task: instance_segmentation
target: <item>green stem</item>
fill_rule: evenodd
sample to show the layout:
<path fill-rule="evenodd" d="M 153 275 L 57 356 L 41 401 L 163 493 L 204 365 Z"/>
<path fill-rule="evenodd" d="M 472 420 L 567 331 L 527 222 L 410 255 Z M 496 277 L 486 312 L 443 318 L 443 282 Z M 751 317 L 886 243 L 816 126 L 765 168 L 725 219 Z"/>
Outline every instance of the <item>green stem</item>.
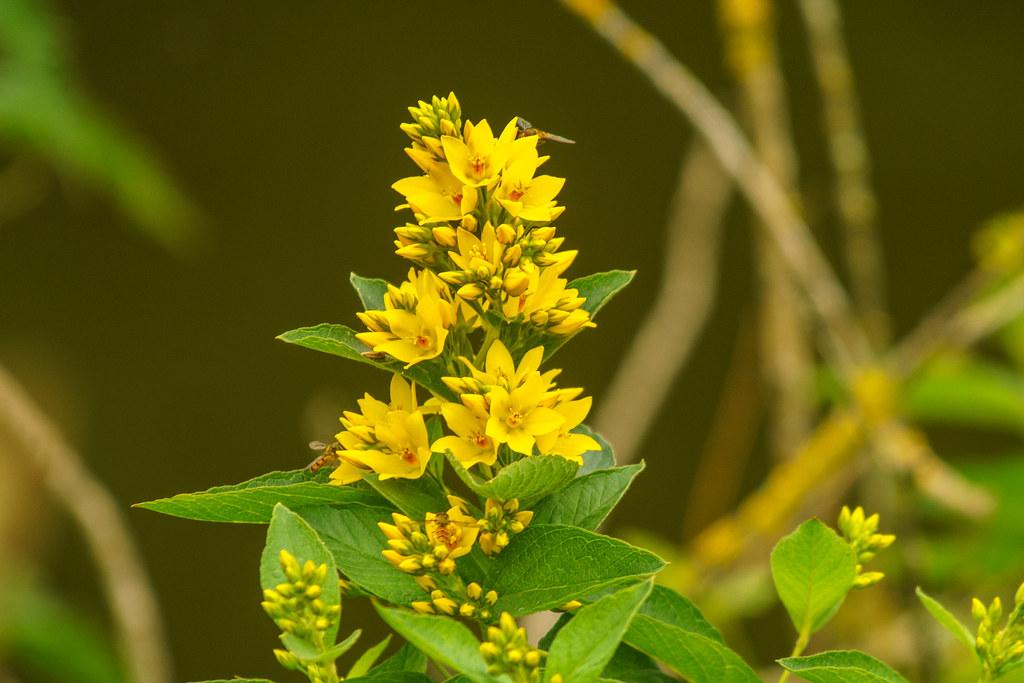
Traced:
<path fill-rule="evenodd" d="M 790 655 L 791 658 L 800 656 L 804 651 L 808 644 L 810 636 L 810 630 L 806 625 L 801 631 Z M 778 683 L 784 683 L 789 679 L 790 673 L 788 670 L 784 670 L 779 678 Z"/>

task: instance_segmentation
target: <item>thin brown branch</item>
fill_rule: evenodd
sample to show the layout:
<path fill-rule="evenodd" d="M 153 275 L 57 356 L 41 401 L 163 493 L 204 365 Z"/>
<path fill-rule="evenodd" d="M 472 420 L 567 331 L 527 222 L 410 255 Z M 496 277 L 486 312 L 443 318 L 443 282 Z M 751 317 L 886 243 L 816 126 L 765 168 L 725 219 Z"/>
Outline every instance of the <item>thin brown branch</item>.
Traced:
<path fill-rule="evenodd" d="M 841 11 L 836 0 L 800 0 L 799 5 L 807 28 L 813 65 L 823 102 L 824 125 L 835 176 L 838 208 L 844 231 L 845 260 L 848 268 L 852 297 L 869 335 L 879 349 L 888 345 L 890 324 L 886 305 L 884 260 L 877 227 L 877 203 L 872 187 L 870 158 L 861 120 L 860 110 L 842 27 Z"/>
<path fill-rule="evenodd" d="M 847 371 L 870 358 L 870 348 L 864 331 L 852 315 L 847 296 L 786 193 L 772 174 L 757 158 L 732 117 L 690 71 L 671 55 L 663 45 L 608 0 L 562 0 L 563 4 L 582 18 L 615 49 L 638 68 L 666 98 L 670 100 L 703 137 L 759 216 L 808 300 L 813 311 L 821 320 L 828 343 L 827 356 L 842 371 Z"/>
<path fill-rule="evenodd" d="M 731 184 L 714 157 L 703 143 L 696 142 L 683 161 L 666 236 L 661 286 L 654 301 L 617 370 L 596 414 L 596 428 L 616 446 L 617 459 L 621 464 L 635 461 L 644 436 L 655 419 L 679 371 L 686 363 L 709 315 L 717 287 L 718 270 L 717 266 L 722 218 L 729 200 Z M 644 386 L 644 392 L 635 392 L 635 386 Z"/>
<path fill-rule="evenodd" d="M 23 445 L 32 465 L 38 470 L 47 489 L 67 510 L 81 529 L 97 566 L 109 600 L 128 677 L 133 683 L 171 683 L 170 659 L 165 647 L 159 609 L 142 561 L 117 503 L 88 470 L 80 457 L 12 375 L 0 364 L 0 417 Z"/>

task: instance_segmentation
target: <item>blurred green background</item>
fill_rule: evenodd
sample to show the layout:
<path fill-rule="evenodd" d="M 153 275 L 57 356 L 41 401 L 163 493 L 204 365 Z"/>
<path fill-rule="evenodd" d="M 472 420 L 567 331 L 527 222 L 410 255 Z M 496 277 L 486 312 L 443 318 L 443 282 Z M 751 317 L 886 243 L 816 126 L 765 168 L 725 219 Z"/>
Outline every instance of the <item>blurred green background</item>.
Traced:
<path fill-rule="evenodd" d="M 0 357 L 54 416 L 123 505 L 307 464 L 307 440 L 333 435 L 337 414 L 364 391 L 381 392 L 387 379 L 367 368 L 288 347 L 273 339 L 283 330 L 327 320 L 353 324 L 357 300 L 346 282 L 349 271 L 398 280 L 408 266 L 391 252 L 395 180 L 413 173 L 398 126 L 414 100 L 455 90 L 469 118 L 503 122 L 515 114 L 579 141 L 574 147 L 552 148 L 548 172 L 567 177 L 560 231 L 579 253 L 572 275 L 620 267 L 640 270 L 635 283 L 562 358 L 570 381 L 584 383 L 598 400 L 658 284 L 665 219 L 691 129 L 643 80 L 556 3 L 249 2 L 48 2 L 67 41 L 78 84 L 115 119 L 143 138 L 203 214 L 205 237 L 194 255 L 177 259 L 148 238 L 89 185 L 56 179 L 39 204 L 0 225 Z M 904 332 L 969 268 L 969 232 L 985 219 L 1021 203 L 1020 159 L 1024 158 L 1024 3 L 972 3 L 842 3 L 873 164 L 895 326 Z M 180 681 L 243 673 L 273 674 L 274 627 L 259 609 L 256 565 L 264 529 L 190 523 L 132 509 L 128 513 L 158 590 Z M 704 444 L 741 317 L 751 309 L 749 222 L 739 201 L 731 215 L 716 313 L 643 452 L 649 466 L 621 507 L 615 521 L 677 538 L 696 456 Z M 830 251 L 836 247 L 828 161 L 801 22 L 791 2 L 779 6 L 779 28 L 809 219 Z M 107 616 L 78 532 L 40 499 L 8 547 L 39 559 L 45 583 L 101 624 Z M 625 2 L 622 7 L 651 29 L 727 103 L 735 90 L 724 70 L 713 2 Z M 0 158 L 9 163 L 19 154 L 0 140 Z M 368 621 L 366 609 L 353 606 L 347 618 Z M 752 487 L 765 470 L 758 465 L 748 475 Z"/>

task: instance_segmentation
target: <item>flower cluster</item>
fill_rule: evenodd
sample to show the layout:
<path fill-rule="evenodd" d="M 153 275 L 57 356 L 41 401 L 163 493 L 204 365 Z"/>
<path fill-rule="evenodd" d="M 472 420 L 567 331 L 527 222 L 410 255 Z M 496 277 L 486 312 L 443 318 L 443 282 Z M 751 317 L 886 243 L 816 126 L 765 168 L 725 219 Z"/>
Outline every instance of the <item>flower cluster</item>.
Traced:
<path fill-rule="evenodd" d="M 308 560 L 302 564 L 289 551 L 281 549 L 279 559 L 287 580 L 272 589 L 264 590 L 263 608 L 284 634 L 294 636 L 323 648 L 326 633 L 337 624 L 340 617 L 341 605 L 327 605 L 321 598 L 323 587 L 328 579 L 328 566 Z M 314 683 L 338 680 L 333 662 L 305 661 L 286 649 L 275 649 L 274 653 L 279 662 L 288 669 L 303 671 Z"/>
<path fill-rule="evenodd" d="M 843 506 L 838 521 L 838 527 L 844 539 L 850 544 L 857 556 L 857 576 L 854 582 L 854 587 L 860 589 L 869 587 L 876 584 L 884 578 L 884 573 L 876 571 L 864 572 L 863 565 L 871 560 L 882 550 L 889 547 L 895 540 L 895 535 L 877 533 L 880 515 L 876 514 L 866 517 L 863 508 L 859 506 L 852 511 L 847 506 Z"/>
<path fill-rule="evenodd" d="M 448 453 L 467 469 L 480 465 L 485 474 L 524 456 L 551 455 L 582 463 L 584 454 L 601 446 L 579 428 L 592 406 L 580 388 L 558 388 L 554 382 L 559 370 L 540 371 L 546 348 L 592 324 L 585 299 L 563 276 L 577 252 L 561 250 L 563 242 L 552 223 L 565 209 L 555 201 L 565 180 L 536 172 L 549 157 L 538 154 L 538 142 L 553 138 L 514 118 L 496 135 L 486 120 L 463 122 L 461 106 L 454 94 L 409 108 L 414 122 L 401 125 L 412 141 L 406 152 L 422 173 L 394 183 L 415 220 L 395 229 L 397 253 L 413 263 L 406 280 L 379 293 L 379 307 L 356 314 L 367 330 L 356 334 L 374 359 L 396 361 L 441 379 L 451 392 L 432 384 L 432 399 L 419 406 L 414 385 L 396 374 L 392 381 L 390 403 L 365 395 L 358 410 L 343 413 L 343 431 L 336 435 L 338 464 L 330 479 L 337 484 L 350 484 L 373 472 L 387 479 L 423 477 L 432 453 Z M 450 433 L 430 440 L 426 416 L 439 412 Z"/>
<path fill-rule="evenodd" d="M 538 683 L 541 679 L 541 665 L 546 654 L 541 650 L 531 647 L 527 640 L 525 629 L 519 627 L 514 618 L 508 613 L 502 613 L 498 626 L 490 626 L 487 631 L 487 640 L 480 645 L 480 650 L 488 664 L 488 672 L 495 677 L 505 673 L 516 683 Z"/>
<path fill-rule="evenodd" d="M 1007 618 L 1005 625 L 1001 625 L 1004 613 L 1000 598 L 996 597 L 987 608 L 978 598 L 973 599 L 972 613 L 978 624 L 975 647 L 982 664 L 985 676 L 984 680 L 994 680 L 1011 671 L 1024 665 L 1024 583 L 1017 590 L 1015 598 L 1015 606 Z"/>

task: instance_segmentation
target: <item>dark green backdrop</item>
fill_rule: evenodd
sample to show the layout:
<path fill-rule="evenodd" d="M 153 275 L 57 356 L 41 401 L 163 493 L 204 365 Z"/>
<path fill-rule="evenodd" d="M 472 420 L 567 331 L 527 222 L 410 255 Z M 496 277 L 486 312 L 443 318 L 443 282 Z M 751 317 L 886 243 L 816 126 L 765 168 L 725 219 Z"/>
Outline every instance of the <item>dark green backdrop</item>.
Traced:
<path fill-rule="evenodd" d="M 671 106 L 555 2 L 247 2 L 103 0 L 55 3 L 73 40 L 75 60 L 87 88 L 122 121 L 143 134 L 210 219 L 209 249 L 192 263 L 173 259 L 135 232 L 102 201 L 80 188 L 64 188 L 32 213 L 0 229 L 0 353 L 59 415 L 96 470 L 124 504 L 243 479 L 267 470 L 303 466 L 310 457 L 304 442 L 332 433 L 335 415 L 364 390 L 383 391 L 387 379 L 365 368 L 283 345 L 272 338 L 280 331 L 321 320 L 354 323 L 355 298 L 345 282 L 349 271 L 399 278 L 406 265 L 391 254 L 395 179 L 412 173 L 398 126 L 412 100 L 455 89 L 470 117 L 504 121 L 515 113 L 578 140 L 576 147 L 554 149 L 548 171 L 567 177 L 561 231 L 580 252 L 573 274 L 620 267 L 640 269 L 634 285 L 563 358 L 570 381 L 585 383 L 598 399 L 657 285 L 664 218 L 690 131 Z M 947 2 L 843 3 L 874 167 L 897 327 L 903 330 L 967 268 L 969 231 L 982 220 L 1021 201 L 1020 163 L 1024 155 L 1024 4 Z M 273 675 L 274 628 L 259 610 L 256 565 L 263 529 L 191 523 L 128 510 L 159 591 L 181 680 L 242 673 Z M 737 211 L 730 227 L 721 300 L 710 328 L 645 451 L 650 467 L 625 501 L 619 521 L 676 536 L 694 458 L 702 444 L 749 288 L 745 213 Z M 811 218 L 826 235 L 832 216 L 815 92 L 794 7 L 784 2 L 780 27 Z M 728 99 L 712 2 L 624 2 L 721 96 Z M 49 581 L 98 617 L 104 609 L 72 528 L 55 532 L 43 556 Z M 355 607 L 348 618 L 367 618 Z"/>

